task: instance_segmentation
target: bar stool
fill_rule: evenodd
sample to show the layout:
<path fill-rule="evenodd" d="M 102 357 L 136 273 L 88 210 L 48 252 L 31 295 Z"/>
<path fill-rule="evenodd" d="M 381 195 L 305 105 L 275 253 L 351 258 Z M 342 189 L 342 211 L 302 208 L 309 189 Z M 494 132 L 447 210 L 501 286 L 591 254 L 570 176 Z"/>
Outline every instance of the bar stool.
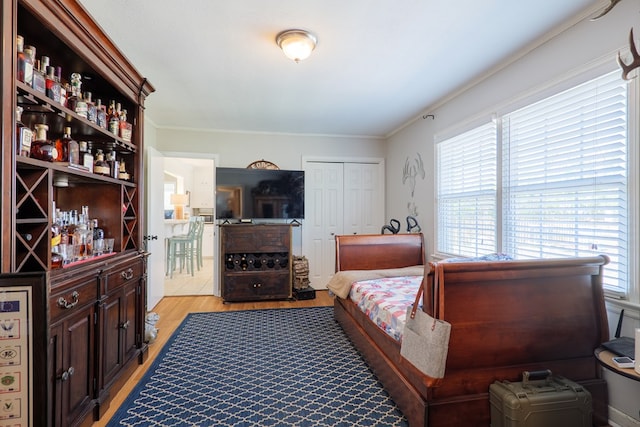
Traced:
<path fill-rule="evenodd" d="M 173 236 L 166 239 L 167 241 L 166 273 L 171 279 L 173 276 L 173 272 L 176 268 L 176 263 L 179 262 L 180 274 L 184 268 L 194 276 L 194 259 L 198 263 L 197 268 L 200 269 L 200 263 L 197 259 L 198 253 L 198 236 L 201 240 L 202 231 L 204 227 L 204 218 L 200 216 L 190 217 L 189 227 L 186 234 Z"/>

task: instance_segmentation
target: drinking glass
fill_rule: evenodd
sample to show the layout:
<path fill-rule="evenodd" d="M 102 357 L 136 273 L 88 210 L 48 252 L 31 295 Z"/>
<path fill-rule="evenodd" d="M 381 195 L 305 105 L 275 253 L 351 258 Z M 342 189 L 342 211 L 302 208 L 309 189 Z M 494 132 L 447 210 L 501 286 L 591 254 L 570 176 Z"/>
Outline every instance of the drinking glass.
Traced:
<path fill-rule="evenodd" d="M 114 244 L 114 238 L 108 238 L 104 239 L 104 251 L 105 253 L 109 253 L 113 252 Z"/>

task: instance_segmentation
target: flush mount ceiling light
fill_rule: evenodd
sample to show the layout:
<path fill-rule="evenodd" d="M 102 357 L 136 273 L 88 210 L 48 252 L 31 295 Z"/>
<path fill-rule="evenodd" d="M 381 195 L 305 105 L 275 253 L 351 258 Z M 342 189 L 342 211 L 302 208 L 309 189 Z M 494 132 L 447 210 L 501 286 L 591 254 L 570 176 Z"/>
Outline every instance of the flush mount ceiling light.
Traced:
<path fill-rule="evenodd" d="M 315 48 L 318 39 L 312 34 L 306 31 L 294 29 L 295 30 L 287 30 L 280 33 L 276 36 L 276 42 L 287 57 L 295 61 L 296 63 L 307 58 Z"/>

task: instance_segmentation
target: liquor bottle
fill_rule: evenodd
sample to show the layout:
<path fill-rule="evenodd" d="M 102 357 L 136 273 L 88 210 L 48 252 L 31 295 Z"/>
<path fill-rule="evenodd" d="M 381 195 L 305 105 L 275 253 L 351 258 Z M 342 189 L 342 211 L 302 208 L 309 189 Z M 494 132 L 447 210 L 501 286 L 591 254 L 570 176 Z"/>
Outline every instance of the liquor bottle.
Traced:
<path fill-rule="evenodd" d="M 90 122 L 95 123 L 97 122 L 97 109 L 96 105 L 92 102 L 92 93 L 88 91 L 84 93 L 84 99 L 87 106 L 87 118 Z"/>
<path fill-rule="evenodd" d="M 71 127 L 65 127 L 63 136 L 57 139 L 55 143 L 55 147 L 57 151 L 57 156 L 53 161 L 64 162 L 70 162 L 70 142 L 72 141 L 75 143 L 76 155 L 77 156 L 79 150 L 77 146 L 77 142 L 73 141 L 71 137 Z M 77 157 L 76 158 L 76 165 L 77 163 Z"/>
<path fill-rule="evenodd" d="M 21 118 L 23 110 L 23 107 L 17 105 L 16 112 L 16 137 L 17 147 L 16 154 L 21 156 L 28 157 L 30 152 L 33 138 L 33 133 L 31 129 L 26 126 L 22 123 Z"/>
<path fill-rule="evenodd" d="M 24 51 L 24 40 L 23 36 L 19 35 L 16 38 L 17 60 L 17 79 L 21 82 L 31 85 L 32 78 L 33 74 L 33 62 L 30 56 L 26 55 Z"/>
<path fill-rule="evenodd" d="M 100 127 L 104 129 L 108 129 L 108 125 L 106 108 L 105 107 L 102 103 L 101 99 L 97 99 L 96 102 L 96 124 Z"/>
<path fill-rule="evenodd" d="M 117 179 L 119 174 L 119 169 L 120 169 L 118 160 L 117 159 L 115 150 L 112 150 L 107 156 L 107 163 L 109 164 L 110 172 L 110 176 Z"/>
<path fill-rule="evenodd" d="M 132 124 L 127 121 L 127 110 L 123 109 L 121 113 L 120 120 L 120 137 L 125 141 L 130 142 L 132 134 Z"/>
<path fill-rule="evenodd" d="M 89 172 L 92 173 L 94 172 L 94 158 L 91 152 L 91 149 L 86 141 L 81 141 L 80 143 L 83 148 L 80 155 L 81 161 L 83 166 L 88 169 Z"/>
<path fill-rule="evenodd" d="M 81 75 L 78 73 L 72 73 L 70 83 L 70 90 L 67 90 L 67 108 L 73 111 L 76 111 L 76 107 L 79 100 L 81 96 L 80 87 L 81 89 Z"/>
<path fill-rule="evenodd" d="M 75 112 L 81 117 L 88 118 L 88 105 L 84 98 L 82 94 L 81 87 L 82 83 L 80 74 L 74 73 L 78 75 L 77 80 L 78 78 L 78 84 L 76 98 Z"/>
<path fill-rule="evenodd" d="M 108 110 L 108 118 L 107 116 L 108 124 L 108 130 L 115 135 L 119 135 L 120 121 L 119 115 L 119 111 L 116 110 L 116 106 L 115 101 L 111 101 Z"/>
<path fill-rule="evenodd" d="M 68 160 L 71 165 L 80 165 L 81 161 L 79 147 L 79 143 L 72 138 L 70 134 L 70 127 L 68 134 L 69 138 L 68 145 Z"/>
<path fill-rule="evenodd" d="M 62 69 L 59 65 L 58 67 L 57 65 L 55 74 L 56 80 L 59 86 L 60 101 L 59 101 L 61 105 L 66 107 L 67 103 L 67 90 L 62 78 Z"/>
<path fill-rule="evenodd" d="M 45 83 L 46 90 L 46 94 L 49 98 L 58 103 L 61 101 L 60 94 L 60 85 L 55 75 L 55 68 L 52 66 L 48 66 L 46 70 L 47 71 Z"/>
<path fill-rule="evenodd" d="M 110 169 L 108 163 L 104 159 L 104 155 L 102 149 L 97 149 L 94 164 L 93 172 L 97 174 L 106 176 L 110 176 Z"/>
<path fill-rule="evenodd" d="M 119 171 L 118 178 L 122 180 L 129 181 L 130 177 L 130 175 L 126 170 L 126 166 L 123 160 L 119 164 Z"/>
<path fill-rule="evenodd" d="M 77 226 L 74 232 L 74 248 L 77 248 L 77 258 L 80 260 L 85 259 L 92 255 L 92 242 L 93 236 L 88 228 L 87 223 L 81 221 Z"/>
<path fill-rule="evenodd" d="M 51 268 L 54 269 L 61 268 L 64 262 L 64 258 L 60 252 L 61 236 L 61 227 L 58 221 L 58 217 L 55 217 L 52 224 L 50 228 L 51 236 Z"/>
<path fill-rule="evenodd" d="M 45 72 L 49 62 L 49 57 L 43 56 L 41 60 L 37 61 L 37 64 L 34 68 L 33 75 L 33 80 L 32 85 L 33 89 L 41 93 L 46 94 L 46 79 Z"/>
<path fill-rule="evenodd" d="M 24 75 L 24 83 L 28 85 L 28 86 L 32 86 L 33 82 L 33 78 L 34 60 L 33 52 L 30 47 L 25 47 L 23 51 L 25 56 Z"/>
<path fill-rule="evenodd" d="M 52 142 L 47 139 L 48 126 L 45 124 L 35 124 L 36 132 L 35 140 L 32 141 L 30 153 L 30 157 L 41 160 L 47 161 L 51 161 L 58 156 L 57 150 Z"/>

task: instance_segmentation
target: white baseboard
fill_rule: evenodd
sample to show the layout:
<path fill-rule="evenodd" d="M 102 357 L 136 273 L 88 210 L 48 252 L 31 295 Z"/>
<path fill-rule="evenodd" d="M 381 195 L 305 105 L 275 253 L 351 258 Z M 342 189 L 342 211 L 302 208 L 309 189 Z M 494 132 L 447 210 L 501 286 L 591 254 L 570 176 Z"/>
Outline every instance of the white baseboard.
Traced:
<path fill-rule="evenodd" d="M 640 427 L 640 420 L 634 418 L 610 406 L 609 407 L 609 422 L 612 427 Z"/>

